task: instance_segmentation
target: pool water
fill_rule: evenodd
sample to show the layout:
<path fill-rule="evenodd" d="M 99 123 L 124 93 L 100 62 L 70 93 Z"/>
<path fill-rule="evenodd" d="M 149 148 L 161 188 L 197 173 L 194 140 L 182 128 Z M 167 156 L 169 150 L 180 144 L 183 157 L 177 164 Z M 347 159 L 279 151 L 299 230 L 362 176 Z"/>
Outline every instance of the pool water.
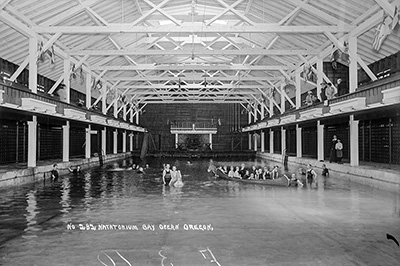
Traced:
<path fill-rule="evenodd" d="M 186 159 L 156 159 L 148 161 L 150 167 L 143 175 L 132 171 L 109 171 L 112 167 L 130 165 L 132 158 L 84 171 L 79 175 L 67 175 L 54 182 L 48 180 L 2 191 L 0 197 L 0 265 L 163 265 L 167 266 L 212 265 L 400 265 L 400 249 L 392 239 L 387 239 L 388 233 L 400 242 L 400 193 L 388 192 L 353 183 L 333 176 L 326 178 L 319 177 L 318 187 L 274 187 L 215 179 L 207 172 L 208 160 L 194 159 L 189 165 Z M 162 163 L 172 163 L 182 171 L 184 184 L 182 188 L 164 187 L 161 181 Z M 240 165 L 243 161 L 247 165 L 272 166 L 272 163 L 259 160 L 234 161 L 220 161 L 219 164 Z M 297 169 L 289 167 L 288 172 L 297 172 Z"/>

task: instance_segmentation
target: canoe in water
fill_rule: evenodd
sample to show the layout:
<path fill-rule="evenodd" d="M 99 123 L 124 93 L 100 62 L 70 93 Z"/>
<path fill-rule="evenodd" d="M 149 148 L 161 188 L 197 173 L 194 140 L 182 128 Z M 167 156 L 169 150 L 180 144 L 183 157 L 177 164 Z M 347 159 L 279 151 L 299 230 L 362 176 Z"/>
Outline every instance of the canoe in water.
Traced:
<path fill-rule="evenodd" d="M 259 180 L 249 179 L 230 178 L 227 174 L 223 173 L 220 169 L 217 169 L 216 174 L 219 178 L 226 180 L 228 180 L 242 183 L 251 184 L 265 185 L 272 186 L 283 186 L 287 187 L 288 185 L 288 179 L 285 177 L 281 177 L 274 179 Z"/>

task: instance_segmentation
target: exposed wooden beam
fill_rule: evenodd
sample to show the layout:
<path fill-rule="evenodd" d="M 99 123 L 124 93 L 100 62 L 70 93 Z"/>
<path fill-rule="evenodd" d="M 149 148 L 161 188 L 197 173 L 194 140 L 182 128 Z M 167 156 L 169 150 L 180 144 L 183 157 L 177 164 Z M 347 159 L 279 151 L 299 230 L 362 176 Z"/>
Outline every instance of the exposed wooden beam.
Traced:
<path fill-rule="evenodd" d="M 139 70 L 257 70 L 261 71 L 274 70 L 288 70 L 289 67 L 282 65 L 258 65 L 254 66 L 250 65 L 232 64 L 220 65 L 199 65 L 201 64 L 193 65 L 188 65 L 190 64 L 185 65 L 179 64 L 181 65 L 163 65 L 145 64 L 125 66 L 116 65 L 114 66 L 100 66 L 96 68 L 91 68 L 94 70 L 120 71 Z"/>
<path fill-rule="evenodd" d="M 177 85 L 169 85 L 161 84 L 145 85 L 141 84 L 129 85 L 118 86 L 118 89 L 124 89 L 129 88 L 137 90 L 141 89 L 148 90 L 149 94 L 152 94 L 151 89 L 172 89 L 176 91 L 174 92 L 183 91 L 189 91 L 189 89 L 201 89 L 205 86 L 200 83 L 190 83 L 192 84 L 181 85 L 181 86 L 180 90 Z M 260 85 L 250 85 L 244 84 L 240 85 L 228 84 L 224 84 L 222 85 L 209 85 L 208 84 L 207 89 L 214 89 L 218 90 L 225 89 L 235 89 L 239 92 L 240 92 L 246 89 L 256 89 L 260 87 Z"/>
<path fill-rule="evenodd" d="M 28 27 L 23 23 L 18 20 L 14 17 L 9 14 L 3 10 L 0 10 L 0 21 L 2 21 L 9 26 L 17 31 L 23 35 L 28 38 L 36 37 L 36 34 Z M 56 33 L 58 32 L 53 32 Z"/>
<path fill-rule="evenodd" d="M 0 3 L 0 10 L 4 9 L 12 0 L 1 0 Z"/>
<path fill-rule="evenodd" d="M 252 48 L 246 48 L 242 49 L 222 50 L 195 50 L 195 51 L 187 49 L 165 50 L 131 49 L 109 50 L 94 50 L 90 49 L 82 50 L 72 50 L 68 53 L 71 55 L 83 55 L 106 56 L 110 56 L 143 55 L 176 55 L 189 56 L 193 54 L 193 53 L 197 56 L 229 55 L 276 55 L 280 56 L 287 55 L 296 55 L 300 54 L 307 55 L 317 54 L 319 52 L 316 50 L 298 49 L 278 49 L 270 50 L 272 49 Z"/>
<path fill-rule="evenodd" d="M 154 8 L 156 8 L 156 10 L 167 18 L 171 21 L 177 25 L 181 25 L 181 22 L 166 12 L 164 11 L 159 7 L 154 4 L 148 0 L 142 0 Z"/>
<path fill-rule="evenodd" d="M 306 12 L 312 15 L 314 15 L 320 19 L 329 23 L 333 25 L 337 25 L 341 27 L 346 27 L 351 26 L 341 20 L 325 12 L 324 12 L 317 8 L 301 0 L 290 0 L 288 1 L 298 6 L 299 6 Z"/>
<path fill-rule="evenodd" d="M 280 77 L 254 76 L 249 76 L 243 77 L 235 76 L 213 77 L 204 77 L 201 75 L 186 75 L 182 80 L 186 79 L 192 81 L 202 81 L 206 80 L 207 82 L 212 81 L 264 81 L 269 80 L 273 81 L 283 79 Z M 104 78 L 110 81 L 118 81 L 116 80 L 125 81 L 147 81 L 145 80 L 154 81 L 177 81 L 178 77 L 160 76 L 146 76 L 145 77 L 139 76 L 125 76 L 107 77 Z"/>
<path fill-rule="evenodd" d="M 169 0 L 165 0 L 160 3 L 152 8 L 151 10 L 144 14 L 133 22 L 128 25 L 133 26 L 134 26 L 143 21 L 148 17 L 158 10 L 159 8 L 163 6 L 169 2 Z"/>
<path fill-rule="evenodd" d="M 390 3 L 386 0 L 375 0 L 375 1 L 387 14 L 393 18 L 394 17 L 395 9 L 391 3 Z"/>
<path fill-rule="evenodd" d="M 349 32 L 355 28 L 354 26 L 343 27 L 341 26 L 283 26 L 276 24 L 261 23 L 250 26 L 217 26 L 205 27 L 200 24 L 188 25 L 186 23 L 181 26 L 165 26 L 161 27 L 157 26 L 133 26 L 130 24 L 111 24 L 107 26 L 37 26 L 33 27 L 33 30 L 38 33 L 55 33 L 59 32 L 71 34 L 89 34 L 87 35 L 98 34 L 125 33 L 193 33 L 272 33 L 313 33 L 336 32 Z"/>
<path fill-rule="evenodd" d="M 359 54 L 357 58 L 358 63 L 371 79 L 373 81 L 377 80 L 377 79 L 376 75 L 375 75 L 364 61 L 360 56 Z"/>
<path fill-rule="evenodd" d="M 216 15 L 211 19 L 208 21 L 207 21 L 206 25 L 209 26 L 214 22 L 224 15 L 228 12 L 230 11 L 235 12 L 233 11 L 232 11 L 234 7 L 244 1 L 242 0 L 238 0 L 234 3 L 231 5 L 229 5 L 224 2 L 220 0 L 217 0 L 220 4 L 224 6 L 226 8 L 223 11 Z M 250 23 L 251 25 L 254 24 L 251 20 Z"/>
<path fill-rule="evenodd" d="M 89 7 L 96 3 L 100 1 L 101 0 L 88 0 L 82 5 L 80 4 L 62 12 L 59 14 L 55 16 L 53 16 L 48 20 L 42 23 L 41 26 L 47 26 L 56 25 L 80 13 L 84 11 L 85 6 Z"/>

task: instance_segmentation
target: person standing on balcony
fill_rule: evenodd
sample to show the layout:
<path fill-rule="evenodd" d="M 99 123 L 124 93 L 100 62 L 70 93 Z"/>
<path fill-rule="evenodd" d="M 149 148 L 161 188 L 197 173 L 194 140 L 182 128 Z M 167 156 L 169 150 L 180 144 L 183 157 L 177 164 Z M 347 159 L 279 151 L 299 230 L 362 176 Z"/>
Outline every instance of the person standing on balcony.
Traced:
<path fill-rule="evenodd" d="M 328 83 L 325 90 L 325 93 L 327 100 L 333 99 L 336 92 L 335 93 L 335 89 L 332 85 L 332 83 Z"/>
<path fill-rule="evenodd" d="M 327 85 L 324 81 L 322 84 L 321 82 L 321 87 L 320 98 L 323 103 L 326 99 L 327 101 L 326 91 Z"/>
<path fill-rule="evenodd" d="M 308 91 L 308 93 L 305 100 L 306 105 L 311 106 L 309 105 L 313 105 L 315 101 L 315 97 L 312 93 L 312 91 Z"/>
<path fill-rule="evenodd" d="M 338 96 L 344 95 L 348 93 L 348 88 L 346 84 L 345 84 L 341 78 L 340 77 L 337 81 L 337 86 L 336 86 L 338 90 Z"/>

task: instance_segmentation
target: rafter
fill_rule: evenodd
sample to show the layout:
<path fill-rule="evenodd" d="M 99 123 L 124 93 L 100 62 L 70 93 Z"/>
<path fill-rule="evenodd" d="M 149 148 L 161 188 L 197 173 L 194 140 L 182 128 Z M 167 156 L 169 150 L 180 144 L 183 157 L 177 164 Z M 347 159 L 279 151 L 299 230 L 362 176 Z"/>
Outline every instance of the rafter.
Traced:
<path fill-rule="evenodd" d="M 4 9 L 12 0 L 1 0 L 0 3 L 0 10 Z"/>
<path fill-rule="evenodd" d="M 340 26 L 281 26 L 277 24 L 259 23 L 252 26 L 219 26 L 205 27 L 200 24 L 188 25 L 185 23 L 180 26 L 165 26 L 161 27 L 157 26 L 133 26 L 130 24 L 122 24 L 111 24 L 107 26 L 37 26 L 33 27 L 33 30 L 38 33 L 55 33 L 59 32 L 71 34 L 86 34 L 90 35 L 95 34 L 126 33 L 207 33 L 284 33 L 313 33 L 336 32 L 349 32 L 355 28 L 352 26 Z"/>
<path fill-rule="evenodd" d="M 189 64 L 181 65 L 183 64 L 177 65 L 166 65 L 144 64 L 140 64 L 135 66 L 122 66 L 118 65 L 112 66 L 100 66 L 96 68 L 91 68 L 94 70 L 122 71 L 137 70 L 197 70 L 259 70 L 263 71 L 272 70 L 285 70 L 290 69 L 286 66 L 280 65 L 258 65 L 254 66 L 250 65 L 232 64 L 208 65 L 193 64 L 189 65 Z"/>
<path fill-rule="evenodd" d="M 207 77 L 203 77 L 202 75 L 197 74 L 195 75 L 187 75 L 181 80 L 185 81 L 185 79 L 193 81 L 202 81 L 206 78 L 207 81 L 264 81 L 269 80 L 273 81 L 277 80 L 281 80 L 283 78 L 277 77 L 255 76 L 248 76 L 244 77 L 234 76 L 214 77 L 214 76 Z M 173 73 L 174 77 L 156 76 L 147 76 L 143 77 L 139 76 L 124 76 L 110 77 L 106 77 L 107 80 L 112 81 L 120 80 L 123 81 L 146 81 L 144 80 L 153 81 L 169 81 L 178 79 L 178 74 L 174 74 Z"/>
<path fill-rule="evenodd" d="M 155 6 L 153 4 L 153 8 L 151 10 L 144 14 L 133 22 L 129 24 L 130 26 L 134 26 L 141 22 L 158 10 L 163 6 L 169 2 L 169 0 L 165 0 Z"/>
<path fill-rule="evenodd" d="M 297 49 L 276 49 L 272 50 L 259 48 L 249 48 L 226 50 L 199 50 L 191 51 L 193 50 L 184 49 L 178 43 L 173 43 L 180 49 L 168 50 L 162 50 L 134 49 L 129 49 L 107 50 L 95 50 L 91 49 L 83 50 L 73 50 L 68 53 L 71 55 L 84 55 L 107 56 L 145 55 L 178 55 L 189 56 L 193 53 L 197 56 L 203 56 L 226 55 L 275 55 L 279 56 L 290 55 L 296 55 L 300 54 L 307 55 L 317 54 L 319 52 L 315 50 Z M 230 40 L 231 43 L 240 48 L 237 44 Z"/>
<path fill-rule="evenodd" d="M 242 2 L 244 1 L 242 0 L 238 0 L 234 3 L 231 5 L 226 4 L 225 2 L 221 0 L 217 0 L 221 5 L 225 7 L 225 8 L 223 11 L 216 15 L 205 24 L 208 26 L 210 25 L 221 17 L 225 15 L 226 13 L 230 11 L 237 15 L 238 15 L 234 8 L 236 6 Z M 243 20 L 243 16 L 242 15 L 238 16 Z M 250 25 L 253 25 L 253 23 L 250 19 Z M 245 19 L 249 20 L 248 18 Z"/>
<path fill-rule="evenodd" d="M 156 10 L 167 18 L 171 21 L 175 23 L 177 25 L 181 25 L 181 22 L 176 19 L 172 16 L 170 15 L 166 12 L 161 9 L 160 6 L 157 6 L 148 0 L 142 0 L 154 8 L 156 8 Z M 167 0 L 166 4 L 168 2 Z"/>
<path fill-rule="evenodd" d="M 140 84 L 136 84 L 134 85 L 128 85 L 118 86 L 119 89 L 122 89 L 131 88 L 136 90 L 141 89 L 148 90 L 157 88 L 162 89 L 169 89 L 173 86 L 177 91 L 178 89 L 177 85 L 174 86 L 161 84 L 146 85 Z M 207 89 L 236 89 L 240 92 L 246 89 L 256 89 L 260 87 L 260 85 L 239 85 L 227 84 L 223 84 L 221 85 L 209 85 L 208 84 Z M 188 89 L 197 89 L 205 87 L 200 83 L 192 83 L 185 85 L 181 85 L 181 89 L 187 90 Z"/>

